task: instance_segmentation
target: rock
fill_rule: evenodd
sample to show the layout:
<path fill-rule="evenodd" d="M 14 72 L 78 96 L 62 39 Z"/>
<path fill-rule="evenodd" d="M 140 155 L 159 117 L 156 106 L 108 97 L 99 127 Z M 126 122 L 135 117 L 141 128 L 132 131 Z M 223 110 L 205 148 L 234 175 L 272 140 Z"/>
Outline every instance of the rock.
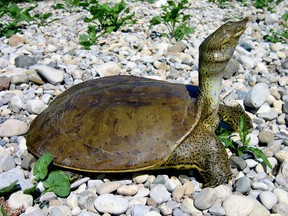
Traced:
<path fill-rule="evenodd" d="M 171 208 L 165 204 L 162 204 L 158 206 L 158 210 L 159 209 L 161 214 L 164 215 L 171 215 L 172 213 L 172 208 Z"/>
<path fill-rule="evenodd" d="M 29 77 L 25 74 L 18 74 L 11 77 L 11 83 L 16 84 L 28 83 L 29 79 Z"/>
<path fill-rule="evenodd" d="M 149 212 L 151 207 L 140 204 L 135 204 L 137 205 L 133 205 L 131 208 L 131 211 L 130 212 L 131 216 L 141 216 Z"/>
<path fill-rule="evenodd" d="M 276 195 L 278 202 L 279 203 L 286 203 L 284 204 L 288 205 L 288 192 L 283 189 L 279 188 L 274 188 L 272 192 Z"/>
<path fill-rule="evenodd" d="M 261 107 L 262 103 L 263 105 L 264 103 L 269 95 L 270 95 L 270 92 L 268 86 L 264 83 L 258 83 L 250 89 L 244 101 L 245 105 L 252 108 L 257 108 Z"/>
<path fill-rule="evenodd" d="M 158 204 L 160 204 L 169 200 L 170 198 L 170 194 L 167 190 L 164 185 L 160 184 L 158 184 L 154 186 L 150 191 L 150 197 L 155 200 Z"/>
<path fill-rule="evenodd" d="M 33 185 L 29 180 L 25 179 L 24 175 L 23 170 L 19 169 L 21 168 L 16 167 L 16 168 L 11 169 L 7 172 L 0 173 L 0 189 L 1 189 L 8 186 L 15 181 L 17 181 L 17 184 L 19 184 L 22 190 L 33 187 Z"/>
<path fill-rule="evenodd" d="M 243 216 L 248 215 L 253 211 L 255 204 L 255 200 L 252 198 L 240 195 L 232 194 L 234 195 L 229 196 L 223 203 L 223 207 L 225 211 L 227 216 Z"/>
<path fill-rule="evenodd" d="M 224 73 L 223 78 L 226 79 L 230 79 L 234 74 L 238 72 L 239 68 L 239 63 L 235 58 L 231 58 L 228 63 L 224 71 Z"/>
<path fill-rule="evenodd" d="M 26 134 L 29 128 L 28 125 L 24 122 L 19 120 L 13 119 L 8 119 L 8 120 L 1 124 L 0 125 L 0 137 L 8 137 L 15 136 L 19 135 Z"/>
<path fill-rule="evenodd" d="M 78 200 L 79 204 L 78 204 L 81 209 L 87 209 L 89 211 L 95 212 L 94 202 L 97 196 L 96 195 L 94 191 L 90 189 L 84 191 L 80 193 L 79 192 Z"/>
<path fill-rule="evenodd" d="M 274 138 L 274 134 L 271 130 L 267 129 L 265 129 L 261 131 L 258 136 L 260 142 L 263 143 L 267 144 L 273 140 Z"/>
<path fill-rule="evenodd" d="M 171 52 L 173 53 L 174 52 L 178 53 L 176 52 L 182 52 L 188 47 L 181 41 L 177 42 L 174 44 L 174 45 L 169 48 L 168 49 L 167 51 L 168 53 Z"/>
<path fill-rule="evenodd" d="M 108 182 L 101 184 L 100 183 L 97 187 L 97 193 L 101 195 L 102 194 L 108 194 L 113 192 L 114 191 L 115 191 L 122 185 L 121 182 L 115 181 L 113 182 Z"/>
<path fill-rule="evenodd" d="M 88 177 L 85 177 L 81 178 L 72 183 L 70 186 L 71 189 L 77 188 L 81 185 L 89 181 L 91 179 Z"/>
<path fill-rule="evenodd" d="M 277 154 L 276 152 L 274 156 L 279 162 L 280 163 L 284 162 L 284 160 L 288 158 L 288 151 L 282 150 L 278 151 Z"/>
<path fill-rule="evenodd" d="M 47 108 L 47 106 L 42 100 L 38 100 L 34 99 L 36 100 L 28 100 L 26 104 L 26 107 L 29 113 L 33 114 L 37 114 L 37 115 L 41 113 L 43 110 Z"/>
<path fill-rule="evenodd" d="M 40 66 L 36 66 L 35 69 L 38 74 L 50 83 L 54 85 L 58 84 L 59 83 L 63 82 L 64 78 L 64 71 L 55 69 L 51 67 L 43 65 L 38 65 Z"/>
<path fill-rule="evenodd" d="M 43 194 L 42 194 L 39 199 L 40 202 L 51 201 L 52 200 L 56 200 L 57 199 L 57 195 L 53 192 L 47 192 Z"/>
<path fill-rule="evenodd" d="M 173 211 L 172 215 L 175 216 L 187 216 L 187 214 L 186 214 L 178 208 L 174 208 L 176 209 L 173 209 Z"/>
<path fill-rule="evenodd" d="M 15 168 L 15 162 L 13 158 L 9 153 L 4 151 L 5 152 L 0 153 L 0 173 L 9 171 L 10 170 L 14 168 Z"/>
<path fill-rule="evenodd" d="M 221 185 L 220 185 L 215 188 L 214 189 L 214 190 L 216 194 L 218 199 L 216 200 L 220 200 L 222 202 L 228 197 L 232 194 L 231 188 L 227 186 Z"/>
<path fill-rule="evenodd" d="M 235 190 L 244 194 L 247 194 L 251 189 L 251 181 L 248 177 L 244 176 L 244 177 L 239 178 L 236 183 L 235 186 Z"/>
<path fill-rule="evenodd" d="M 184 194 L 187 195 L 193 195 L 191 194 L 195 191 L 195 187 L 194 184 L 190 181 L 186 181 L 183 185 L 183 187 L 185 190 Z"/>
<path fill-rule="evenodd" d="M 104 213 L 117 214 L 121 214 L 125 212 L 128 208 L 128 200 L 120 196 L 115 195 L 111 194 L 103 194 L 96 198 L 94 202 L 94 205 L 97 210 L 98 211 Z"/>
<path fill-rule="evenodd" d="M 77 195 L 73 194 L 75 193 L 70 193 L 70 194 L 67 198 L 67 199 L 66 203 L 69 208 L 73 210 L 74 208 L 78 207 L 78 199 Z"/>
<path fill-rule="evenodd" d="M 18 191 L 16 192 L 11 194 L 8 200 L 8 204 L 10 208 L 15 210 L 16 209 L 22 206 L 23 206 L 25 210 L 27 207 L 32 206 L 33 202 L 33 197 L 31 195 L 23 194 L 23 191 Z"/>
<path fill-rule="evenodd" d="M 259 194 L 259 199 L 263 206 L 267 208 L 268 210 L 272 209 L 273 206 L 277 204 L 277 198 L 275 194 L 269 191 L 264 191 Z"/>
<path fill-rule="evenodd" d="M 258 117 L 263 119 L 267 121 L 270 121 L 277 118 L 278 117 L 278 113 L 277 112 L 274 108 L 270 108 L 268 112 L 264 112 L 257 114 Z"/>
<path fill-rule="evenodd" d="M 183 196 L 185 192 L 185 188 L 181 185 L 178 186 L 173 190 L 172 195 L 172 199 L 176 201 L 176 202 L 180 202 L 180 201 Z"/>
<path fill-rule="evenodd" d="M 214 190 L 215 189 L 209 188 L 204 188 L 200 193 L 195 196 L 194 206 L 198 209 L 201 210 L 209 209 L 207 208 L 211 207 L 214 203 L 215 205 L 216 199 L 217 201 L 217 196 Z"/>
<path fill-rule="evenodd" d="M 269 190 L 268 185 L 263 182 L 253 182 L 251 186 L 254 190 L 260 190 L 265 191 Z"/>
<path fill-rule="evenodd" d="M 167 179 L 164 184 L 164 185 L 169 192 L 171 192 L 178 186 L 182 185 L 180 181 L 179 182 L 178 178 L 172 176 L 171 179 Z"/>
<path fill-rule="evenodd" d="M 259 142 L 258 137 L 257 135 L 253 133 L 249 133 L 248 135 L 247 133 L 247 139 L 251 138 L 250 139 L 249 146 L 257 146 Z"/>
<path fill-rule="evenodd" d="M 15 58 L 15 66 L 19 68 L 22 68 L 29 69 L 30 66 L 37 64 L 37 60 L 36 62 L 35 58 L 29 56 L 23 55 L 21 56 L 19 56 Z"/>
<path fill-rule="evenodd" d="M 26 108 L 23 96 L 21 95 L 16 95 L 12 97 L 11 100 L 11 106 L 14 112 L 15 111 L 19 111 Z"/>
<path fill-rule="evenodd" d="M 117 192 L 119 195 L 128 196 L 133 196 L 138 192 L 138 188 L 137 185 L 124 185 L 120 186 L 117 190 Z"/>
<path fill-rule="evenodd" d="M 202 215 L 202 212 L 196 208 L 195 207 L 195 201 L 194 203 L 193 199 L 189 198 L 185 198 L 182 202 L 180 206 L 180 209 L 184 212 L 190 214 L 188 215 L 193 215 L 197 216 L 198 215 Z"/>
<path fill-rule="evenodd" d="M 223 216 L 225 215 L 225 211 L 223 207 L 222 206 L 218 204 L 215 204 L 209 208 L 209 213 L 212 215 Z"/>
<path fill-rule="evenodd" d="M 230 166 L 233 168 L 237 168 L 239 170 L 244 170 L 247 165 L 247 163 L 241 158 L 237 156 L 232 155 L 229 159 Z"/>
<path fill-rule="evenodd" d="M 245 162 L 246 162 L 248 167 L 251 168 L 253 168 L 257 166 L 258 164 L 258 162 L 252 159 L 246 159 Z"/>
<path fill-rule="evenodd" d="M 241 55 L 239 58 L 240 64 L 241 62 L 244 68 L 250 70 L 248 69 L 253 69 L 255 67 L 255 63 L 253 59 L 254 58 L 248 57 L 250 56 Z"/>
<path fill-rule="evenodd" d="M 288 158 L 285 158 L 283 162 L 281 164 L 279 169 L 278 174 L 282 174 L 284 178 L 288 178 Z"/>
<path fill-rule="evenodd" d="M 132 179 L 133 177 L 133 181 L 138 184 L 141 184 L 146 182 L 149 176 L 148 174 L 136 173 L 134 173 Z"/>
<path fill-rule="evenodd" d="M 23 45 L 26 41 L 26 38 L 24 36 L 20 35 L 12 35 L 9 39 L 9 45 L 14 47 L 15 46 Z"/>
<path fill-rule="evenodd" d="M 101 65 L 99 65 L 96 67 L 96 71 L 100 76 L 101 77 L 116 75 L 119 75 L 121 71 L 121 69 L 119 65 L 117 63 L 109 61 L 110 62 L 107 62 Z"/>
<path fill-rule="evenodd" d="M 286 216 L 288 211 L 288 205 L 284 203 L 279 203 L 275 205 L 274 205 L 272 209 L 272 213 L 278 214 L 282 216 Z"/>
<path fill-rule="evenodd" d="M 1 77 L 0 78 L 0 91 L 9 89 L 11 78 L 12 77 L 7 77 L 3 76 Z"/>

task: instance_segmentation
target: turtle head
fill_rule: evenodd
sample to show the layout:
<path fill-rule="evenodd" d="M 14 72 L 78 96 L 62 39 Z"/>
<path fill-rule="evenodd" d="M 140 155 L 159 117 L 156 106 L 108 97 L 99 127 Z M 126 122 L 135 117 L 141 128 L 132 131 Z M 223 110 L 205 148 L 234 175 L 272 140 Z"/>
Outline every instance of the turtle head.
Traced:
<path fill-rule="evenodd" d="M 244 31 L 247 23 L 249 19 L 247 16 L 246 18 L 240 21 L 232 22 L 234 21 L 229 21 L 220 27 L 216 30 L 203 41 L 199 48 L 199 67 L 200 75 L 207 76 L 212 75 L 217 75 L 223 72 L 228 62 L 233 54 L 237 44 L 240 37 Z"/>

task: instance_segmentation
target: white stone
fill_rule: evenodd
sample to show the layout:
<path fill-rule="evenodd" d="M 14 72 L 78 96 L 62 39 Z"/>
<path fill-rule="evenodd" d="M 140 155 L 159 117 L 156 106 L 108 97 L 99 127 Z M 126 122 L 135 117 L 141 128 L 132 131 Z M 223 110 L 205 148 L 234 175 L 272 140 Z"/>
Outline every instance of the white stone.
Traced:
<path fill-rule="evenodd" d="M 27 124 L 24 122 L 19 120 L 13 119 L 8 119 L 8 120 L 1 124 L 0 125 L 0 137 L 8 137 L 15 136 L 19 135 L 26 134 L 29 128 Z"/>
<path fill-rule="evenodd" d="M 288 204 L 288 192 L 280 188 L 274 188 L 272 192 L 276 195 L 278 202 L 278 203 L 282 203 L 281 202 L 286 204 L 287 206 Z"/>
<path fill-rule="evenodd" d="M 119 65 L 117 63 L 113 62 L 109 61 L 111 62 L 107 62 L 103 64 L 96 66 L 96 71 L 100 76 L 101 77 L 117 75 L 119 75 L 121 71 L 121 69 Z"/>
<path fill-rule="evenodd" d="M 160 204 L 169 200 L 170 196 L 170 194 L 167 190 L 165 186 L 161 184 L 158 184 L 154 186 L 150 191 L 150 197 L 155 200 L 158 204 Z"/>
<path fill-rule="evenodd" d="M 198 216 L 202 215 L 202 212 L 196 208 L 195 209 L 194 200 L 190 198 L 185 198 L 182 202 L 182 204 L 188 212 L 189 214 L 194 216 L 195 214 L 195 216 L 200 215 Z"/>
<path fill-rule="evenodd" d="M 37 114 L 37 115 L 41 113 L 43 110 L 47 108 L 47 105 L 41 100 L 31 99 L 33 100 L 28 100 L 26 104 L 26 107 L 29 113 L 33 114 Z"/>
<path fill-rule="evenodd" d="M 217 200 L 217 196 L 214 190 L 215 189 L 209 188 L 204 188 L 200 193 L 195 196 L 195 199 L 194 204 L 197 209 L 202 210 L 208 209 L 210 207 L 214 204 L 215 204 L 216 200 Z"/>
<path fill-rule="evenodd" d="M 14 111 L 15 110 L 20 110 L 25 109 L 25 105 L 24 100 L 22 95 L 16 95 L 12 97 L 11 100 L 11 105 Z"/>
<path fill-rule="evenodd" d="M 106 182 L 102 184 L 99 184 L 97 187 L 97 193 L 101 195 L 102 194 L 108 194 L 112 192 L 117 190 L 122 184 L 120 182 L 116 181 L 112 182 Z"/>
<path fill-rule="evenodd" d="M 247 165 L 249 168 L 253 168 L 257 166 L 258 164 L 258 162 L 252 159 L 247 159 L 245 160 L 247 164 Z"/>
<path fill-rule="evenodd" d="M 245 69 L 253 69 L 255 67 L 255 63 L 253 59 L 254 58 L 248 57 L 250 56 L 241 55 L 239 58 L 240 63 L 242 63 L 242 64 Z"/>
<path fill-rule="evenodd" d="M 64 71 L 55 69 L 51 67 L 43 65 L 39 65 L 35 67 L 36 72 L 40 75 L 44 77 L 48 82 L 54 85 L 58 84 L 59 83 L 63 82 L 64 78 Z"/>
<path fill-rule="evenodd" d="M 67 198 L 66 205 L 67 203 L 67 206 L 71 207 L 69 208 L 73 210 L 74 208 L 78 207 L 78 199 L 77 195 L 73 194 L 75 193 L 70 193 L 70 194 Z"/>
<path fill-rule="evenodd" d="M 246 105 L 253 108 L 257 108 L 261 107 L 261 105 L 265 102 L 267 98 L 270 94 L 269 87 L 264 83 L 258 83 L 250 89 L 244 101 L 245 105 Z"/>
<path fill-rule="evenodd" d="M 138 189 L 137 185 L 124 185 L 120 186 L 117 190 L 117 193 L 124 196 L 131 196 L 135 195 L 138 191 Z"/>
<path fill-rule="evenodd" d="M 149 176 L 148 174 L 135 173 L 134 175 L 133 173 L 133 178 L 132 176 L 134 182 L 138 184 L 142 184 L 142 183 L 146 182 Z"/>
<path fill-rule="evenodd" d="M 97 210 L 98 211 L 104 213 L 117 214 L 121 214 L 125 212 L 128 208 L 128 200 L 120 196 L 115 195 L 111 194 L 104 194 L 97 197 L 94 202 L 94 205 Z"/>
<path fill-rule="evenodd" d="M 273 193 L 269 191 L 264 191 L 259 194 L 259 199 L 260 201 L 263 205 L 265 207 L 269 210 L 272 209 L 273 206 L 277 204 L 277 196 Z"/>
<path fill-rule="evenodd" d="M 33 202 L 33 197 L 31 195 L 23 194 L 23 191 L 18 191 L 16 192 L 11 194 L 8 200 L 8 204 L 11 209 L 16 209 L 22 206 L 23 204 L 24 209 L 30 206 L 32 206 Z"/>
<path fill-rule="evenodd" d="M 0 154 L 0 173 L 8 171 L 14 168 L 15 168 L 15 162 L 12 156 L 7 152 L 3 152 L 1 153 Z"/>
<path fill-rule="evenodd" d="M 247 134 L 247 139 L 251 138 L 250 139 L 249 146 L 257 146 L 259 142 L 259 140 L 257 134 L 252 133 L 248 133 L 250 134 Z"/>

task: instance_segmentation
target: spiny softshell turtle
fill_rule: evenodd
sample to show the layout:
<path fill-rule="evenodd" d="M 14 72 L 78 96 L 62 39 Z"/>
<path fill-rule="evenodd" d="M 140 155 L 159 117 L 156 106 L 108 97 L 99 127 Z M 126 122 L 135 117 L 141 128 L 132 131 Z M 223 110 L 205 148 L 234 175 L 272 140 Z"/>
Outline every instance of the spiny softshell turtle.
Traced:
<path fill-rule="evenodd" d="M 34 119 L 27 136 L 27 146 L 32 153 L 39 156 L 46 152 L 50 152 L 54 157 L 53 164 L 72 169 L 93 172 L 128 172 L 152 169 L 171 168 L 185 169 L 196 168 L 204 179 L 205 186 L 216 186 L 223 183 L 227 183 L 231 176 L 227 153 L 223 145 L 214 133 L 219 121 L 218 115 L 235 128 L 240 117 L 244 112 L 239 106 L 235 107 L 219 106 L 219 99 L 221 83 L 224 69 L 233 54 L 238 41 L 245 29 L 248 18 L 235 22 L 229 21 L 214 32 L 199 46 L 199 90 L 192 86 L 172 83 L 133 76 L 112 76 L 84 82 L 71 87 L 56 98 L 49 107 Z"/>

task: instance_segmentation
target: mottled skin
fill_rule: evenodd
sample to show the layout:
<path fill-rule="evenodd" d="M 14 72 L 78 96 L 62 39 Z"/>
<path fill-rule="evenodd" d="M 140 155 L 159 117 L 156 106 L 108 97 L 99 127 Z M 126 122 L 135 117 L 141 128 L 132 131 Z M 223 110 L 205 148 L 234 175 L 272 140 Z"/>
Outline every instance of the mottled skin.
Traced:
<path fill-rule="evenodd" d="M 241 21 L 226 23 L 209 36 L 200 46 L 199 67 L 199 87 L 168 83 L 166 82 L 131 76 L 118 76 L 102 78 L 81 83 L 70 88 L 55 99 L 48 108 L 41 113 L 31 124 L 27 137 L 27 147 L 34 154 L 39 156 L 46 152 L 51 152 L 54 157 L 54 164 L 72 169 L 93 172 L 126 172 L 153 169 L 169 168 L 186 169 L 194 168 L 198 169 L 204 180 L 205 186 L 216 186 L 223 183 L 227 183 L 231 176 L 228 158 L 225 149 L 214 133 L 219 121 L 218 112 L 221 119 L 231 124 L 232 128 L 237 129 L 239 118 L 245 112 L 239 107 L 229 107 L 219 104 L 219 98 L 222 76 L 227 63 L 232 56 L 238 41 L 245 28 L 248 18 Z M 247 116 L 247 122 L 251 124 Z"/>

